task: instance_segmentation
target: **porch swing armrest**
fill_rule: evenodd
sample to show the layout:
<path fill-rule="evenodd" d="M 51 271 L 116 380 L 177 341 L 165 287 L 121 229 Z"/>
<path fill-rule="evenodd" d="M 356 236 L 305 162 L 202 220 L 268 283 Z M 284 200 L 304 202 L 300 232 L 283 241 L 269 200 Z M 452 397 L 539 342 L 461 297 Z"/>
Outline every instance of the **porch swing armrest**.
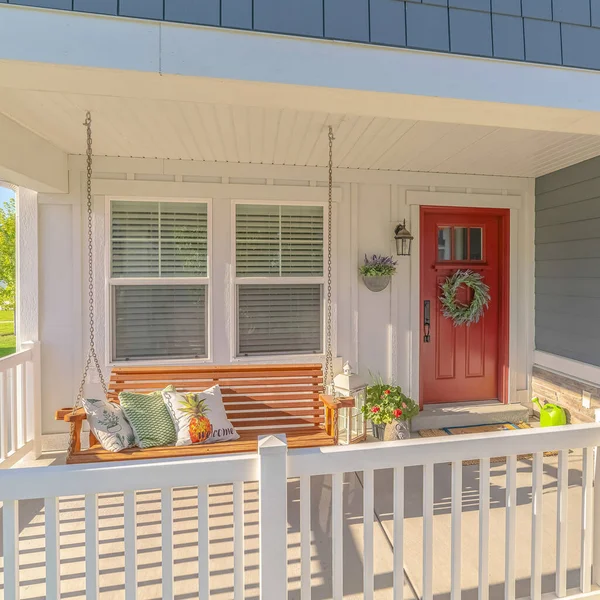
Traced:
<path fill-rule="evenodd" d="M 340 408 L 340 403 L 338 399 L 331 395 L 319 394 L 319 400 L 323 403 L 325 407 L 332 410 L 336 410 Z"/>
<path fill-rule="evenodd" d="M 83 408 L 79 408 L 73 413 L 72 408 L 63 408 L 56 411 L 55 416 L 55 420 L 59 421 L 72 422 L 76 422 L 86 420 L 87 416 Z"/>

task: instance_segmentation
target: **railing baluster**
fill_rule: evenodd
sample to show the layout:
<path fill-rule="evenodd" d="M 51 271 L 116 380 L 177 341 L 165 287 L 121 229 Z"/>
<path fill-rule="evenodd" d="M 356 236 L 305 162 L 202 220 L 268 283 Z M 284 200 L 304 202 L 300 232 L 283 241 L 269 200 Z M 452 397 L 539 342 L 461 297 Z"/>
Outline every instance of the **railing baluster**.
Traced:
<path fill-rule="evenodd" d="M 18 600 L 20 596 L 19 573 L 19 536 L 18 501 L 14 500 L 5 500 L 3 503 L 3 537 L 4 571 L 4 596 L 5 600 Z"/>
<path fill-rule="evenodd" d="M 162 596 L 163 600 L 172 600 L 174 596 L 173 561 L 173 490 L 170 488 L 165 488 L 161 490 L 161 512 L 162 534 Z"/>
<path fill-rule="evenodd" d="M 0 460 L 3 460 L 7 458 L 9 451 L 8 439 L 9 437 L 9 411 L 8 396 L 7 373 L 5 370 L 0 373 Z"/>
<path fill-rule="evenodd" d="M 342 600 L 343 596 L 343 473 L 336 473 L 332 475 L 332 581 L 333 600 Z"/>
<path fill-rule="evenodd" d="M 393 535 L 393 559 L 394 571 L 393 576 L 394 596 L 394 600 L 403 600 L 404 596 L 404 582 L 403 545 L 404 505 L 404 467 L 396 467 L 394 470 L 394 481 L 393 488 L 394 492 L 393 507 L 394 528 Z"/>
<path fill-rule="evenodd" d="M 97 600 L 99 593 L 99 543 L 98 504 L 98 498 L 96 494 L 87 494 L 85 497 L 85 568 L 86 578 L 86 600 Z"/>
<path fill-rule="evenodd" d="M 244 483 L 238 481 L 233 484 L 233 506 L 234 528 L 234 600 L 243 600 L 244 596 Z"/>
<path fill-rule="evenodd" d="M 18 435 L 19 427 L 18 429 L 17 396 L 17 391 L 16 368 L 14 367 L 9 370 L 10 406 L 11 447 L 12 452 L 16 452 L 19 448 L 18 439 Z"/>
<path fill-rule="evenodd" d="M 589 593 L 591 590 L 591 578 L 593 542 L 593 448 L 589 447 L 583 449 L 582 501 L 581 552 L 580 588 L 583 593 Z"/>
<path fill-rule="evenodd" d="M 478 596 L 478 600 L 488 600 L 489 596 L 489 535 L 490 513 L 490 458 L 480 459 L 479 488 L 479 563 Z"/>
<path fill-rule="evenodd" d="M 556 562 L 556 593 L 558 597 L 565 597 L 567 594 L 567 542 L 568 502 L 568 450 L 559 450 L 557 481 L 557 539 Z"/>
<path fill-rule="evenodd" d="M 542 593 L 542 537 L 543 525 L 542 521 L 543 515 L 543 452 L 534 453 L 532 469 L 532 516 L 531 579 L 530 586 L 531 600 L 540 600 Z"/>
<path fill-rule="evenodd" d="M 46 553 L 45 557 L 46 569 L 46 600 L 58 600 L 60 597 L 60 538 L 59 515 L 59 506 L 57 497 L 47 497 L 44 502 L 45 520 L 45 547 Z"/>
<path fill-rule="evenodd" d="M 373 600 L 374 590 L 374 578 L 373 574 L 374 558 L 374 473 L 373 469 L 363 470 L 363 484 L 364 488 L 363 493 L 364 531 L 364 600 Z"/>
<path fill-rule="evenodd" d="M 505 600 L 515 600 L 515 566 L 516 544 L 516 473 L 517 459 L 515 455 L 507 457 L 506 466 L 506 532 L 505 563 Z"/>
<path fill-rule="evenodd" d="M 210 590 L 210 565 L 209 542 L 209 507 L 208 486 L 200 486 L 198 489 L 198 552 L 199 559 L 198 563 L 199 569 L 199 600 L 209 600 Z"/>
<path fill-rule="evenodd" d="M 26 391 L 26 383 L 27 379 L 26 374 L 26 363 L 22 363 L 18 368 L 19 378 L 19 432 L 20 430 L 19 442 L 20 446 L 24 446 L 28 442 L 27 429 Z"/>
<path fill-rule="evenodd" d="M 311 494 L 311 481 L 310 476 L 302 476 L 300 479 L 300 518 L 301 540 L 301 600 L 310 600 L 311 596 Z"/>
<path fill-rule="evenodd" d="M 137 524 L 136 493 L 134 490 L 124 491 L 124 529 L 125 551 L 125 594 L 126 600 L 135 600 L 137 593 Z"/>
<path fill-rule="evenodd" d="M 462 461 L 455 461 L 452 465 L 452 481 L 451 504 L 452 521 L 451 532 L 451 568 L 452 572 L 451 579 L 451 600 L 460 600 L 461 596 L 461 553 L 462 531 Z"/>
<path fill-rule="evenodd" d="M 430 463 L 423 466 L 423 593 L 423 600 L 432 600 L 433 596 L 433 518 L 434 492 L 434 465 Z"/>

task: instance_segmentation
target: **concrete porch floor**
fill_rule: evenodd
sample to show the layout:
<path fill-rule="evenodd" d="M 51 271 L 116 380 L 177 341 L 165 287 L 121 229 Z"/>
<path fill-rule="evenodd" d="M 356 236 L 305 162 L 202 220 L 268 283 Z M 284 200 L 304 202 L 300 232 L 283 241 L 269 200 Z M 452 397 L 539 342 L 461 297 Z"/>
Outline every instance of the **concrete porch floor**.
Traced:
<path fill-rule="evenodd" d="M 233 598 L 233 520 L 231 486 L 215 486 L 210 489 L 211 598 Z M 178 599 L 197 598 L 197 501 L 194 487 L 174 491 L 175 594 Z M 138 556 L 139 598 L 143 600 L 161 599 L 161 559 L 160 492 L 151 491 L 138 493 Z M 100 496 L 100 598 L 118 599 L 124 597 L 123 503 L 121 494 Z M 331 490 L 329 477 L 313 477 L 311 489 L 312 523 L 312 597 L 316 600 L 331 599 Z M 60 504 L 62 598 L 85 598 L 83 498 L 64 498 Z M 22 502 L 20 508 L 21 595 L 28 600 L 44 598 L 45 561 L 43 531 L 44 519 L 43 500 Z M 362 474 L 347 473 L 344 487 L 344 599 L 362 599 Z M 392 599 L 393 486 L 391 472 L 381 469 L 375 475 L 375 599 Z M 406 576 L 405 599 L 416 600 L 422 589 L 422 468 L 416 467 L 406 469 L 405 486 L 404 554 Z M 435 469 L 434 544 L 434 593 L 437 600 L 450 598 L 450 509 L 451 467 L 441 462 Z M 465 465 L 463 469 L 462 586 L 464 599 L 477 598 L 478 552 L 478 465 Z M 490 557 L 490 596 L 491 600 L 504 598 L 505 465 L 499 462 L 491 467 Z M 517 485 L 517 597 L 529 596 L 531 532 L 531 460 L 520 460 L 518 464 Z M 556 456 L 544 460 L 544 528 L 543 591 L 553 591 L 556 541 Z M 568 554 L 569 588 L 577 587 L 579 579 L 581 511 L 581 452 L 573 452 L 569 459 L 569 550 Z M 258 599 L 258 496 L 256 484 L 248 482 L 245 486 L 245 598 Z M 289 599 L 300 599 L 299 483 L 291 479 L 288 486 L 288 574 L 290 585 Z M 63 454 L 47 454 L 37 461 L 19 466 L 62 464 Z M 0 573 L 0 597 L 3 578 Z"/>

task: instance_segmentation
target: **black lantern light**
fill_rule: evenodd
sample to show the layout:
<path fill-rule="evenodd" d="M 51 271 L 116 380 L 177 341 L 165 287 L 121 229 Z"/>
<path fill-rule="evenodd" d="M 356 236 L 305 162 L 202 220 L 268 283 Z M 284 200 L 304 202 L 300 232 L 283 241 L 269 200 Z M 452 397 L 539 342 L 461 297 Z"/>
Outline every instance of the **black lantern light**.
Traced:
<path fill-rule="evenodd" d="M 397 255 L 402 256 L 410 256 L 411 252 L 411 245 L 414 238 L 406 227 L 406 223 L 404 219 L 403 223 L 397 225 L 395 229 L 395 235 L 396 247 Z"/>

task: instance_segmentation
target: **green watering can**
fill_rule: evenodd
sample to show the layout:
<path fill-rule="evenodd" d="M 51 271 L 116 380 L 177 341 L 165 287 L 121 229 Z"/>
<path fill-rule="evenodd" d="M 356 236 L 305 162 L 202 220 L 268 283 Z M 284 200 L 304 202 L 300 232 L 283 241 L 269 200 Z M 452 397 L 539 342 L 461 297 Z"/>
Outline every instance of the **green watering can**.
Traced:
<path fill-rule="evenodd" d="M 537 404 L 540 410 L 540 421 L 541 427 L 548 427 L 566 425 L 567 423 L 567 418 L 565 410 L 561 407 L 557 405 L 549 403 L 542 405 L 537 397 L 532 400 Z"/>

